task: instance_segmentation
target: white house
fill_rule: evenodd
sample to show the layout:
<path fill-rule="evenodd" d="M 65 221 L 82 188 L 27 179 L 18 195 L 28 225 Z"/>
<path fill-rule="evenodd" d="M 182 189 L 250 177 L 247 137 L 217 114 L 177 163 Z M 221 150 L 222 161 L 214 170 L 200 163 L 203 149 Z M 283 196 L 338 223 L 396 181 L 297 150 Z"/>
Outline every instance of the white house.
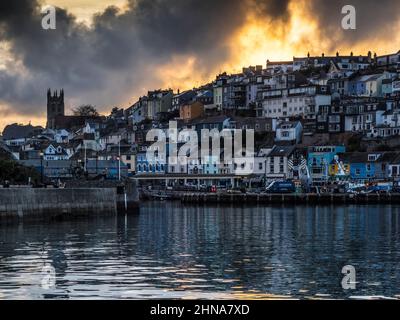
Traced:
<path fill-rule="evenodd" d="M 295 117 L 302 116 L 311 112 L 317 112 L 320 105 L 331 105 L 331 97 L 327 86 L 320 86 L 312 85 L 310 86 L 304 86 L 287 89 L 268 90 L 260 92 L 262 100 L 261 104 L 263 117 L 272 118 Z"/>
<path fill-rule="evenodd" d="M 70 139 L 72 139 L 74 136 L 74 134 L 69 132 L 68 131 L 64 129 L 59 129 L 61 130 L 55 130 L 54 136 L 54 140 L 58 143 L 69 143 Z"/>
<path fill-rule="evenodd" d="M 295 148 L 294 146 L 275 146 L 269 154 L 268 153 L 266 164 L 266 176 L 267 180 L 286 179 L 290 177 L 291 173 L 289 169 L 288 162 L 289 164 L 289 159 L 293 156 Z"/>
<path fill-rule="evenodd" d="M 43 160 L 47 160 L 45 161 L 52 160 L 58 160 L 56 161 L 63 160 L 67 160 L 69 159 L 71 155 L 69 154 L 65 148 L 60 145 L 56 145 L 50 144 L 44 151 L 43 156 Z"/>
<path fill-rule="evenodd" d="M 279 142 L 285 141 L 289 142 L 293 142 L 297 144 L 301 142 L 302 136 L 303 127 L 300 121 L 295 121 L 297 122 L 283 122 L 277 126 L 276 133 L 276 141 Z"/>

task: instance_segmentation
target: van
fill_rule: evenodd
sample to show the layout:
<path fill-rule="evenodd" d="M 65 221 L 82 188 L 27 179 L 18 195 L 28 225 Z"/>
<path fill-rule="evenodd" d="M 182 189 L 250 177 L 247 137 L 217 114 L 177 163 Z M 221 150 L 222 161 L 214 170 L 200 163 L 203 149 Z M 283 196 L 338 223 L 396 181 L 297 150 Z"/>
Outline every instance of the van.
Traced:
<path fill-rule="evenodd" d="M 266 190 L 267 193 L 276 193 L 280 194 L 287 193 L 294 193 L 296 192 L 296 188 L 294 183 L 290 181 L 275 181 L 268 186 Z"/>

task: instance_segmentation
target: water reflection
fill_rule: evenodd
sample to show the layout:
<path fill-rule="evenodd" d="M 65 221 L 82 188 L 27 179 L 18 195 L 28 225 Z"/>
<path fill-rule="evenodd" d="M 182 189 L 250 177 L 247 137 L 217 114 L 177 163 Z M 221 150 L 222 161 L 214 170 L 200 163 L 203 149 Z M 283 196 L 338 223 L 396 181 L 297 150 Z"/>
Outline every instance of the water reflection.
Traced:
<path fill-rule="evenodd" d="M 385 206 L 301 207 L 217 207 L 183 206 L 179 203 L 145 203 L 139 216 L 134 216 L 48 224 L 29 224 L 14 226 L 0 226 L 0 298 L 111 298 L 199 298 L 239 299 L 244 298 L 338 298 L 373 295 L 393 297 L 400 294 L 400 274 L 398 266 L 400 260 L 399 235 L 399 219 L 400 207 Z M 357 270 L 357 289 L 349 292 L 341 288 L 342 266 L 352 264 Z M 47 262 L 56 269 L 56 287 L 49 290 L 41 288 L 41 270 Z"/>

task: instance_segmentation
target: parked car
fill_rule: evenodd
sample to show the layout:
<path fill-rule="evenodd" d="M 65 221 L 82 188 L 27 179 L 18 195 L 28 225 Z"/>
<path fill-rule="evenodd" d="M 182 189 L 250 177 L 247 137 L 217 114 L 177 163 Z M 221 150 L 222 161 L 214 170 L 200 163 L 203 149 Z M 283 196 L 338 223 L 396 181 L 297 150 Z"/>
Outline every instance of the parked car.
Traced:
<path fill-rule="evenodd" d="M 368 191 L 375 193 L 387 193 L 391 192 L 392 189 L 390 185 L 376 185 L 368 188 Z"/>

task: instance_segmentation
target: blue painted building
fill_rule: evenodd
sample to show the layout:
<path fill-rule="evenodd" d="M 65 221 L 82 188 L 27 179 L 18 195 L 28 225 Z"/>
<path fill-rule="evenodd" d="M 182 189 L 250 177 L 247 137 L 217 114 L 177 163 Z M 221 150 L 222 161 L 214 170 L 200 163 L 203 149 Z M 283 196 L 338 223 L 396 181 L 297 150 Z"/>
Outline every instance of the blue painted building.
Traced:
<path fill-rule="evenodd" d="M 314 185 L 323 184 L 328 181 L 329 175 L 329 168 L 332 162 L 334 162 L 336 156 L 341 153 L 345 153 L 345 146 L 314 146 L 308 148 L 308 157 L 307 164 L 309 172 L 310 177 Z"/>
<path fill-rule="evenodd" d="M 365 94 L 366 90 L 366 85 L 365 81 L 361 81 L 361 78 L 357 78 L 349 82 L 349 95 L 356 96 L 360 96 Z"/>
<path fill-rule="evenodd" d="M 166 144 L 166 152 L 164 155 L 156 151 L 156 149 L 152 150 L 150 149 L 155 147 L 151 145 L 145 146 L 141 146 L 139 151 L 136 157 L 136 174 L 141 175 L 150 174 L 148 175 L 157 174 L 165 174 L 167 171 L 167 161 L 169 152 L 167 152 L 168 148 L 168 144 Z M 151 151 L 152 156 L 148 156 L 147 153 L 148 150 Z"/>
<path fill-rule="evenodd" d="M 349 173 L 351 180 L 363 183 L 364 182 L 369 182 L 375 180 L 383 180 L 388 179 L 390 171 L 390 164 L 396 156 L 396 152 L 378 152 L 374 153 L 358 152 L 352 153 L 346 153 L 342 155 L 339 155 L 340 161 L 350 168 Z"/>

